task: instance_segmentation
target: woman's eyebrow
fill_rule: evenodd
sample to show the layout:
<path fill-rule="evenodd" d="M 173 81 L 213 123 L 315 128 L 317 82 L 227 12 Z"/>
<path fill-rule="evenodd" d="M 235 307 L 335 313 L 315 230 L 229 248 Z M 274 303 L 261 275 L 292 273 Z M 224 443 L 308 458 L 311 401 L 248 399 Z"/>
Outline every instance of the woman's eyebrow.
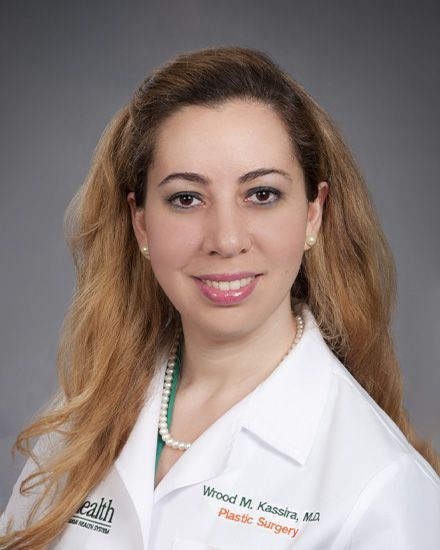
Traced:
<path fill-rule="evenodd" d="M 182 179 L 204 185 L 208 185 L 212 182 L 208 178 L 193 172 L 176 172 L 170 174 L 160 181 L 157 187 L 159 187 L 174 179 Z M 286 172 L 282 170 L 274 168 L 260 168 L 243 174 L 238 180 L 238 184 L 246 183 L 259 177 L 274 173 L 281 175 L 290 181 L 292 181 L 291 176 Z"/>

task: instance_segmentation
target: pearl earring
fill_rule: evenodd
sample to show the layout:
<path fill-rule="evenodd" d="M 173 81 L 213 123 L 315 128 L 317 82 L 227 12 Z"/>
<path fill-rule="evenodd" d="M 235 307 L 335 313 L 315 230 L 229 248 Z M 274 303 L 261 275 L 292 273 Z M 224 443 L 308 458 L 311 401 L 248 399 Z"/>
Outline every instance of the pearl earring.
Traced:
<path fill-rule="evenodd" d="M 149 259 L 150 259 L 149 250 L 148 246 L 143 246 L 142 248 L 141 246 L 141 251 L 144 256 Z"/>
<path fill-rule="evenodd" d="M 311 247 L 312 246 L 316 243 L 316 237 L 313 235 L 308 235 L 306 239 L 306 244 Z"/>

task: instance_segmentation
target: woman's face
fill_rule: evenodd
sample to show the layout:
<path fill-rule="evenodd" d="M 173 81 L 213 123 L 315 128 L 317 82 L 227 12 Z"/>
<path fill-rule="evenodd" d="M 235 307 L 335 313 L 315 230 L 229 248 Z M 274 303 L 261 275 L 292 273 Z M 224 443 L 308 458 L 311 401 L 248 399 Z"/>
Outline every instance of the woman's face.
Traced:
<path fill-rule="evenodd" d="M 160 128 L 153 162 L 148 172 L 147 198 L 144 210 L 135 211 L 133 192 L 129 194 L 133 225 L 139 246 L 148 245 L 152 268 L 160 285 L 180 314 L 183 323 L 218 339 L 236 337 L 267 323 L 280 323 L 290 318 L 290 289 L 298 273 L 304 251 L 309 247 L 304 243 L 308 234 L 318 235 L 327 183 L 321 183 L 319 196 L 314 203 L 307 203 L 302 169 L 293 154 L 287 132 L 275 112 L 264 104 L 233 100 L 216 107 L 186 106 L 167 119 Z M 244 290 L 233 289 L 229 291 L 203 286 L 198 277 L 208 274 L 232 274 L 234 279 L 247 278 L 237 274 L 244 272 L 259 274 Z"/>

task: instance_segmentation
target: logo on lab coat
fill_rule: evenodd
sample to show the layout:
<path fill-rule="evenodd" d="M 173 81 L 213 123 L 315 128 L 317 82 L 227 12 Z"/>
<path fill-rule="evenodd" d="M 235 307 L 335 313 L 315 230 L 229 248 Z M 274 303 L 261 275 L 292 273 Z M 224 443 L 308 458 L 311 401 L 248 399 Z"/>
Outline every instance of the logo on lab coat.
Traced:
<path fill-rule="evenodd" d="M 101 497 L 100 501 L 94 501 L 86 500 L 78 509 L 74 515 L 69 520 L 70 524 L 109 535 L 115 511 L 112 499 L 107 500 L 103 497 Z"/>

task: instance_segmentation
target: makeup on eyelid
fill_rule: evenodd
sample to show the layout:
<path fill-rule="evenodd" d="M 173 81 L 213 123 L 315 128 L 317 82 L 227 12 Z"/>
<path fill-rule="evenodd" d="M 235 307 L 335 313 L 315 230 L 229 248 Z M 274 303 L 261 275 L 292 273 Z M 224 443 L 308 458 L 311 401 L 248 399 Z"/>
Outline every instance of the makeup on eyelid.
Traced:
<path fill-rule="evenodd" d="M 268 206 L 273 204 L 277 202 L 284 197 L 284 192 L 274 188 L 270 187 L 258 187 L 249 191 L 247 198 L 258 193 L 266 193 L 274 195 L 276 197 L 270 201 L 256 202 L 252 202 L 252 204 L 264 206 Z M 186 191 L 175 193 L 166 199 L 166 202 L 171 204 L 175 208 L 181 210 L 188 210 L 194 208 L 192 205 L 188 206 L 174 205 L 172 202 L 182 197 L 190 197 L 201 201 L 199 194 L 194 192 Z"/>

